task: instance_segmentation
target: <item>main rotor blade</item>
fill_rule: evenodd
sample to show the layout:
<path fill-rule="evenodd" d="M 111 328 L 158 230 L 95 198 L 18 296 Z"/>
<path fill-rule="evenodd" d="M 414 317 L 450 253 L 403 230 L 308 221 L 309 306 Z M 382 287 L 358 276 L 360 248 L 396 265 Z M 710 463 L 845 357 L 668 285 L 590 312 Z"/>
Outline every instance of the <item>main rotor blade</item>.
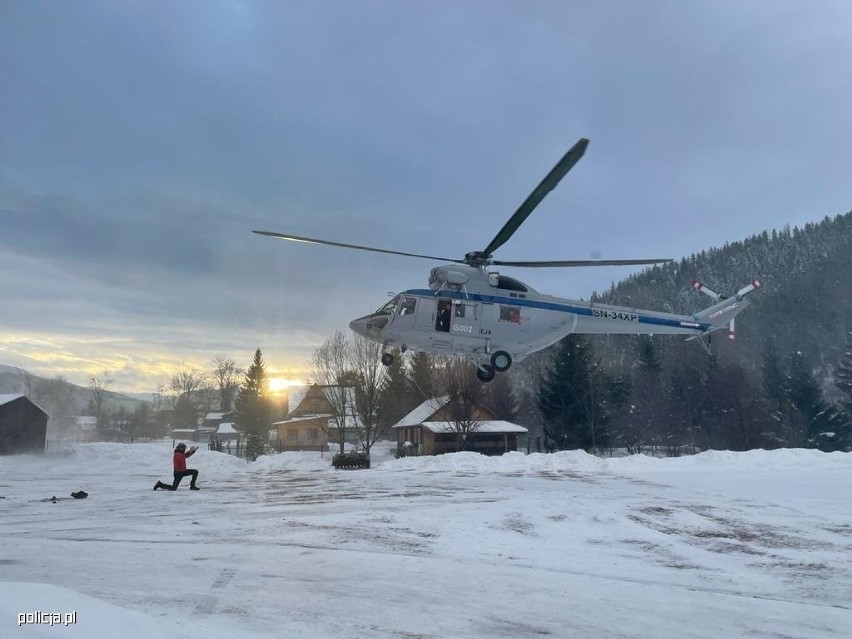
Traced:
<path fill-rule="evenodd" d="M 550 191 L 554 189 L 571 168 L 581 159 L 590 140 L 582 137 L 562 158 L 551 170 L 521 205 L 489 244 L 482 252 L 483 257 L 488 257 L 508 240 Z"/>
<path fill-rule="evenodd" d="M 646 265 L 671 262 L 673 259 L 643 259 L 639 260 L 573 260 L 551 261 L 492 261 L 492 265 L 519 267 L 576 267 L 599 266 L 621 266 Z"/>
<path fill-rule="evenodd" d="M 460 263 L 465 263 L 461 260 L 431 256 L 370 247 L 311 238 L 274 232 L 253 230 L 253 233 L 296 242 L 327 245 L 390 254 L 414 257 L 433 260 Z"/>

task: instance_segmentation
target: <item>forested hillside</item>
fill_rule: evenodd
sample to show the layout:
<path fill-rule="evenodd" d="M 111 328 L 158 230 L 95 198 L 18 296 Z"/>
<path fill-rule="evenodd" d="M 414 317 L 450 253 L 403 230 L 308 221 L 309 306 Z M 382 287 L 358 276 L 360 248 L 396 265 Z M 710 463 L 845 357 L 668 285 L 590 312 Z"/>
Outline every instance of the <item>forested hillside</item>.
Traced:
<path fill-rule="evenodd" d="M 852 277 L 852 212 L 798 228 L 770 231 L 636 274 L 594 299 L 625 306 L 690 314 L 709 304 L 709 298 L 693 290 L 689 283 L 694 277 L 722 294 L 730 294 L 757 277 L 765 286 L 748 298 L 752 305 L 738 317 L 736 340 L 731 342 L 723 331 L 714 334 L 709 356 L 696 342 L 673 336 L 572 336 L 524 362 L 515 376 L 523 406 L 533 416 L 542 448 L 604 448 L 615 445 L 634 451 L 655 447 L 672 454 L 708 448 L 744 449 L 757 447 L 808 446 L 831 450 L 849 448 L 852 407 Z"/>
<path fill-rule="evenodd" d="M 852 212 L 798 228 L 767 232 L 642 272 L 614 286 L 598 299 L 616 304 L 677 312 L 692 312 L 710 304 L 708 298 L 695 292 L 689 284 L 694 277 L 723 294 L 731 294 L 758 276 L 765 287 L 748 298 L 752 306 L 737 319 L 738 328 L 736 341 L 729 355 L 741 361 L 759 362 L 769 346 L 773 345 L 779 353 L 801 352 L 820 374 L 821 383 L 828 388 L 831 382 L 831 372 L 844 352 L 846 334 L 852 327 Z M 659 347 L 663 353 L 676 343 L 677 339 L 660 339 Z M 714 336 L 716 350 L 724 347 L 724 334 Z"/>

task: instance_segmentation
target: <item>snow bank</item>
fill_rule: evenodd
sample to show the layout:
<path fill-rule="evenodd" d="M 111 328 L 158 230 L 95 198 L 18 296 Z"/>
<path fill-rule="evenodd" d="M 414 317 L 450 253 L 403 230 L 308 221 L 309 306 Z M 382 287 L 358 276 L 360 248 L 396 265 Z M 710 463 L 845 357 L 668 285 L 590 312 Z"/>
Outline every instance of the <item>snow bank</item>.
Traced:
<path fill-rule="evenodd" d="M 519 452 L 513 452 L 494 457 L 471 452 L 451 453 L 437 456 L 409 457 L 387 462 L 383 467 L 388 469 L 411 470 L 421 470 L 429 472 L 520 473 L 535 472 L 599 472 L 605 469 L 604 461 L 583 451 L 564 451 L 553 454 L 534 453 L 529 455 Z"/>
<path fill-rule="evenodd" d="M 600 458 L 581 451 L 564 451 L 551 454 L 535 453 L 527 455 L 520 452 L 512 452 L 496 458 L 469 452 L 452 453 L 438 456 L 410 457 L 388 461 L 381 467 L 390 470 L 474 473 L 522 473 L 575 472 L 598 473 L 604 472 L 633 474 L 648 472 L 694 472 L 769 471 L 812 468 L 852 470 L 852 453 L 828 453 L 807 449 L 783 449 L 779 450 L 757 450 L 741 452 L 725 451 L 707 451 L 694 455 L 675 458 L 656 458 L 640 454 L 618 458 Z"/>
<path fill-rule="evenodd" d="M 656 458 L 643 455 L 635 455 L 618 458 L 600 458 L 581 451 L 564 451 L 551 454 L 513 452 L 494 457 L 471 452 L 452 453 L 436 456 L 410 457 L 394 459 L 380 446 L 374 449 L 372 468 L 388 472 L 402 471 L 443 472 L 470 474 L 518 474 L 565 473 L 570 472 L 636 474 L 663 472 L 697 473 L 708 472 L 766 471 L 816 468 L 852 470 L 852 453 L 827 453 L 806 449 L 755 450 L 742 452 L 712 451 L 675 458 Z M 85 466 L 97 466 L 105 471 L 133 469 L 163 473 L 171 470 L 171 446 L 169 442 L 139 444 L 94 443 L 77 445 L 66 454 L 38 456 L 31 455 L 7 457 L 2 462 L 12 468 L 58 471 Z M 190 460 L 190 466 L 199 469 L 206 478 L 226 476 L 236 472 L 315 471 L 330 471 L 333 452 L 291 452 L 262 456 L 252 463 L 233 456 L 201 448 Z"/>
<path fill-rule="evenodd" d="M 758 470 L 769 471 L 813 468 L 818 467 L 822 469 L 837 468 L 852 469 L 852 453 L 843 453 L 839 452 L 827 453 L 810 449 L 779 449 L 775 450 L 755 450 L 739 452 L 729 451 L 706 451 L 695 455 L 667 458 L 654 458 L 643 455 L 636 455 L 605 460 L 607 467 L 614 472 L 633 473 L 647 471 L 697 472 L 716 471 L 751 471 Z"/>
<path fill-rule="evenodd" d="M 312 451 L 294 451 L 262 456 L 248 465 L 251 471 L 317 471 L 330 469 L 333 454 L 328 452 L 323 453 Z"/>
<path fill-rule="evenodd" d="M 200 628 L 192 628 L 193 624 L 153 617 L 137 611 L 128 610 L 69 589 L 48 584 L 20 582 L 0 582 L 0 635 L 7 637 L 18 637 L 29 639 L 109 639 L 118 636 L 128 639 L 149 639 L 153 637 L 185 637 L 189 639 L 210 635 Z"/>

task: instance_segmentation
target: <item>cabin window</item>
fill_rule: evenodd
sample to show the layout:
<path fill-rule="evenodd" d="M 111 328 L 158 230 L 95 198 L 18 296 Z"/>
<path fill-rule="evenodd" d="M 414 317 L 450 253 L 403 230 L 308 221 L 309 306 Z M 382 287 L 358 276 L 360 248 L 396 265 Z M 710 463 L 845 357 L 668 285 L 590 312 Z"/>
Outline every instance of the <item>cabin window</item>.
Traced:
<path fill-rule="evenodd" d="M 464 318 L 472 320 L 476 320 L 476 306 L 471 304 L 455 304 L 454 307 L 454 318 Z"/>
<path fill-rule="evenodd" d="M 399 316 L 414 314 L 416 309 L 417 298 L 411 297 L 404 297 L 399 309 Z"/>
<path fill-rule="evenodd" d="M 515 323 L 520 323 L 520 308 L 517 307 L 505 306 L 500 305 L 500 321 L 507 321 Z"/>
<path fill-rule="evenodd" d="M 317 429 L 310 429 L 308 432 L 308 439 L 311 441 L 315 441 L 319 439 L 319 433 Z"/>
<path fill-rule="evenodd" d="M 287 438 L 289 441 L 298 440 L 298 429 L 293 428 L 287 430 Z"/>

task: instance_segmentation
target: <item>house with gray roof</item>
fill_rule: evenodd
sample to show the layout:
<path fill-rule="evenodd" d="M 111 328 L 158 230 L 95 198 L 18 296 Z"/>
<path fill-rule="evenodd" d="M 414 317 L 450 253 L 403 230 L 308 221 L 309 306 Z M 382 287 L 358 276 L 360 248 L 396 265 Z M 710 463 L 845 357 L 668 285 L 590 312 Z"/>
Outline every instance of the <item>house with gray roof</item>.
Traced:
<path fill-rule="evenodd" d="M 354 388 L 341 386 L 311 385 L 307 386 L 293 386 L 288 389 L 288 419 L 273 423 L 274 446 L 280 451 L 310 450 L 323 451 L 327 450 L 329 441 L 337 441 L 338 427 L 343 424 L 347 443 L 354 443 L 358 441 L 357 432 L 360 422 L 357 413 Z"/>
<path fill-rule="evenodd" d="M 426 400 L 393 426 L 392 430 L 396 435 L 398 457 L 413 455 L 435 455 L 460 450 L 459 439 L 463 434 L 467 439 L 463 449 L 488 455 L 498 455 L 518 449 L 518 438 L 527 434 L 529 429 L 517 424 L 498 419 L 494 413 L 484 406 L 476 404 L 471 407 L 462 429 L 457 411 L 453 408 L 449 395 Z"/>

